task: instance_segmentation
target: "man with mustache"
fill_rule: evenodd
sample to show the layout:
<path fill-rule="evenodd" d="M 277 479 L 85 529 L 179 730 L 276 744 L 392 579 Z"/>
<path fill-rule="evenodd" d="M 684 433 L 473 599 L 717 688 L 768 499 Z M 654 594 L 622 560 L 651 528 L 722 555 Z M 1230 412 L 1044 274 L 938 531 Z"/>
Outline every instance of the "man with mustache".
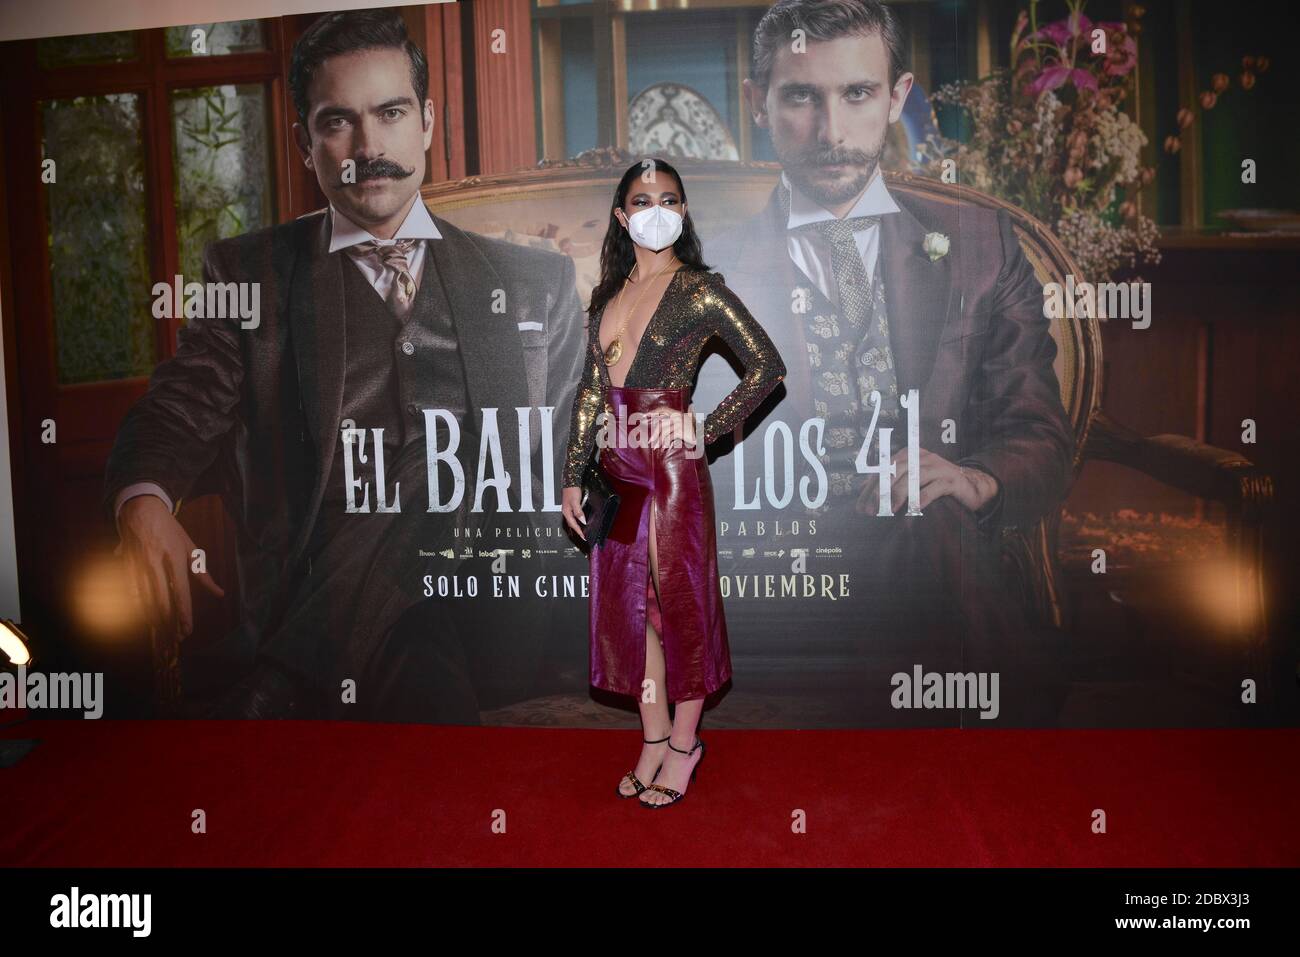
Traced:
<path fill-rule="evenodd" d="M 1070 483 L 1074 442 L 1052 365 L 1056 349 L 1042 311 L 1042 291 L 1004 213 L 890 194 L 878 166 L 890 124 L 898 121 L 912 84 L 899 27 L 888 7 L 873 0 L 779 0 L 754 30 L 753 76 L 743 82 L 755 123 L 768 131 L 784 172 L 760 214 L 705 245 L 709 258 L 772 336 L 790 368 L 774 417 L 788 423 L 797 444 L 804 421 L 822 419 L 827 501 L 813 508 L 796 497 L 782 509 L 760 502 L 758 516 L 819 527 L 820 535 L 782 545 L 843 545 L 842 561 L 809 555 L 809 572 L 850 571 L 853 612 L 831 608 L 856 626 L 844 633 L 842 654 L 854 676 L 844 686 L 843 713 L 891 720 L 885 677 L 912 664 L 1002 671 L 1005 721 L 1051 721 L 1051 690 L 1059 678 L 1059 636 L 1026 620 L 1000 569 L 996 533 L 1001 526 L 1030 525 L 1060 506 Z M 866 459 L 879 463 L 879 429 L 891 428 L 891 515 L 877 516 L 882 491 L 875 475 L 860 472 L 856 462 L 876 410 L 872 392 L 880 395 L 879 418 Z M 919 390 L 919 457 L 908 455 L 905 397 L 910 389 Z M 762 436 L 745 443 L 743 467 L 748 485 L 765 476 Z M 700 406 L 732 386 L 717 362 L 701 376 Z M 921 516 L 907 516 L 909 477 L 919 475 Z M 719 501 L 735 500 L 731 466 L 719 470 Z M 734 511 L 736 523 L 757 513 Z"/>
<path fill-rule="evenodd" d="M 492 513 L 535 528 L 543 524 L 542 407 L 570 408 L 586 338 L 570 258 L 466 232 L 429 213 L 418 195 L 435 126 L 425 58 L 391 10 L 326 14 L 295 44 L 289 82 L 299 121 L 292 127 L 297 147 L 330 203 L 328 209 L 261 231 L 211 244 L 204 255 L 207 282 L 260 282 L 264 315 L 256 329 L 213 317 L 188 319 L 175 356 L 157 367 L 145 396 L 128 412 L 109 460 L 104 495 L 156 628 L 192 630 L 191 581 L 219 595 L 210 574 L 191 572 L 193 544 L 173 514 L 181 499 L 219 489 L 238 530 L 241 624 L 235 643 L 256 665 L 210 714 L 223 717 L 326 716 L 478 723 L 478 708 L 527 694 L 541 657 L 550 603 L 527 634 L 493 620 L 511 607 L 507 601 L 425 600 L 423 576 L 486 571 L 479 549 L 500 544 L 489 535 L 469 541 L 476 557 L 458 568 L 437 554 L 455 545 L 451 528 L 483 527 Z M 426 443 L 447 449 L 455 427 L 464 485 L 458 510 L 430 513 Z M 476 497 L 480 423 L 495 414 L 506 487 Z M 448 501 L 459 478 L 446 462 L 435 467 L 439 500 Z M 567 442 L 567 419 L 557 416 L 552 451 L 556 464 Z M 530 448 L 520 448 L 516 408 L 528 408 Z M 531 496 L 521 498 L 523 471 L 532 470 Z"/>

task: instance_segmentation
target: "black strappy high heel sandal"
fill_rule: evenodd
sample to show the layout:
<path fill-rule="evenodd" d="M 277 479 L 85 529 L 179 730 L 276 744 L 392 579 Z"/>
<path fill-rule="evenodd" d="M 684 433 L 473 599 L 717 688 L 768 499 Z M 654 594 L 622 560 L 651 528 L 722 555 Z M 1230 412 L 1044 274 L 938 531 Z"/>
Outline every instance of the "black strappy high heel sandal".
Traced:
<path fill-rule="evenodd" d="M 635 769 L 632 769 L 624 775 L 616 789 L 619 797 L 623 799 L 636 798 L 647 788 L 635 775 Z M 633 794 L 626 794 L 622 792 L 621 787 L 622 781 L 630 778 L 635 790 Z M 655 744 L 669 741 L 671 735 L 653 741 L 643 738 L 643 742 L 649 744 Z M 672 747 L 670 743 L 668 747 Z"/>
<path fill-rule="evenodd" d="M 653 783 L 646 790 L 654 790 L 667 795 L 670 801 L 653 803 L 649 802 L 638 802 L 644 807 L 654 809 L 668 806 L 677 803 L 685 797 L 683 793 L 659 784 Z M 699 766 L 702 762 L 704 755 L 704 743 L 697 735 L 695 745 L 688 751 L 676 748 L 669 741 L 669 748 L 682 754 L 689 755 L 693 754 L 697 749 L 701 751 L 701 756 L 692 770 L 689 781 L 693 783 Z"/>

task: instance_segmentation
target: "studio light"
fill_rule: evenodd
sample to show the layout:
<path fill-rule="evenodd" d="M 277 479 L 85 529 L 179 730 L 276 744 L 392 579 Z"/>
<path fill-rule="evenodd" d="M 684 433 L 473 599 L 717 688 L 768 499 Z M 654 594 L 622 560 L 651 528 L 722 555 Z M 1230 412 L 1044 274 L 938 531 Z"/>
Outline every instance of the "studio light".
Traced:
<path fill-rule="evenodd" d="M 31 641 L 16 623 L 8 619 L 0 619 L 0 671 L 17 673 L 18 669 L 30 667 L 34 660 Z M 0 743 L 0 769 L 14 766 L 34 748 L 37 743 L 35 739 L 2 739 Z M 0 729 L 27 720 L 29 716 L 25 712 L 17 721 L 0 724 Z"/>
<path fill-rule="evenodd" d="M 26 635 L 16 623 L 8 619 L 0 619 L 0 654 L 4 659 L 0 664 L 13 667 L 24 666 L 30 666 L 33 660 L 30 641 Z"/>

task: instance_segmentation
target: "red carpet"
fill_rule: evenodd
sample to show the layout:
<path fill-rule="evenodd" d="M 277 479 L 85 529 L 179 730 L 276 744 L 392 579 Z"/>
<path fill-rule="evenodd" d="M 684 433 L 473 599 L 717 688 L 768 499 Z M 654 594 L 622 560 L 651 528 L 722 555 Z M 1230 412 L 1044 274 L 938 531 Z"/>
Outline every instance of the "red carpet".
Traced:
<path fill-rule="evenodd" d="M 1300 866 L 1300 831 L 1295 821 L 1300 730 L 1095 730 L 709 731 L 698 777 L 680 806 L 650 812 L 614 796 L 619 776 L 635 761 L 640 735 L 631 731 L 445 727 L 319 722 L 31 721 L 0 731 L 0 737 L 40 737 L 41 744 L 15 767 L 0 770 L 0 864 L 11 866 L 647 866 Z M 1106 810 L 1108 834 L 1090 832 L 1093 808 Z M 191 813 L 206 810 L 207 834 L 191 834 Z M 806 811 L 807 834 L 791 833 L 792 811 Z M 491 832 L 496 809 L 505 811 L 506 834 Z"/>

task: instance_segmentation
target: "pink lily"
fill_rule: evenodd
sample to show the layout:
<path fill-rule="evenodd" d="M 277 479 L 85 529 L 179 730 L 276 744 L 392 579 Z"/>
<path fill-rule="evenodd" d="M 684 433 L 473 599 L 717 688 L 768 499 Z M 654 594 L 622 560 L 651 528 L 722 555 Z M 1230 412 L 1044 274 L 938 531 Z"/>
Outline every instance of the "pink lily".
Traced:
<path fill-rule="evenodd" d="M 1045 91 L 1055 89 L 1069 82 L 1073 82 L 1077 89 L 1098 90 L 1097 78 L 1087 70 L 1059 65 L 1046 67 L 1029 85 L 1026 91 L 1034 97 Z"/>

